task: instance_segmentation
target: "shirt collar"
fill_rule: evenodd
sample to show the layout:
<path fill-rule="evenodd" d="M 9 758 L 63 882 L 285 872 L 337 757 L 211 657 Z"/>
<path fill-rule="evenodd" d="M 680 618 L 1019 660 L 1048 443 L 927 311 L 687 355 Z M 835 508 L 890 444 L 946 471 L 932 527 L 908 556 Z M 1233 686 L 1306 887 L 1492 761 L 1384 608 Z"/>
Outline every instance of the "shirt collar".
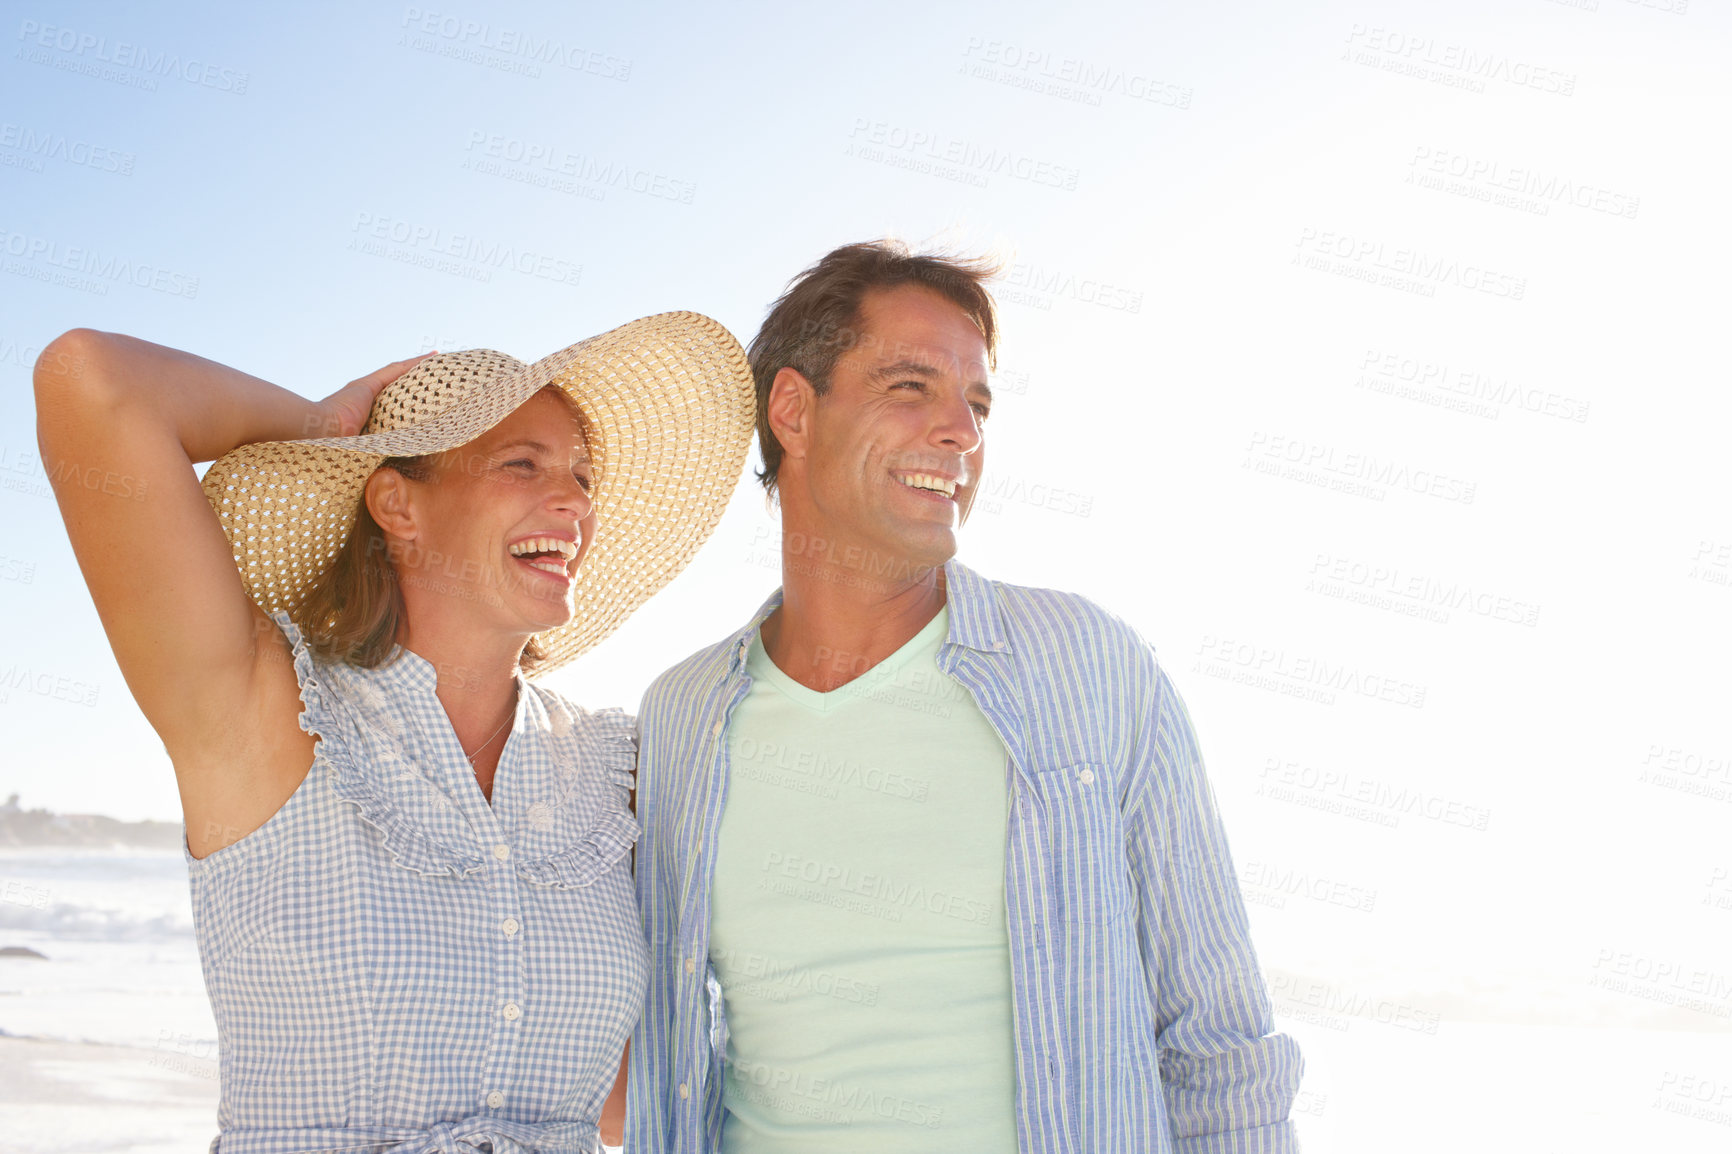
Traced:
<path fill-rule="evenodd" d="M 997 603 L 990 582 L 953 558 L 944 567 L 949 622 L 946 643 L 987 652 L 1009 652 L 1010 646 L 1005 638 Z M 730 673 L 739 674 L 744 670 L 752 639 L 765 619 L 781 605 L 784 593 L 779 586 L 765 601 L 747 625 L 735 633 L 728 641 L 727 658 Z"/>

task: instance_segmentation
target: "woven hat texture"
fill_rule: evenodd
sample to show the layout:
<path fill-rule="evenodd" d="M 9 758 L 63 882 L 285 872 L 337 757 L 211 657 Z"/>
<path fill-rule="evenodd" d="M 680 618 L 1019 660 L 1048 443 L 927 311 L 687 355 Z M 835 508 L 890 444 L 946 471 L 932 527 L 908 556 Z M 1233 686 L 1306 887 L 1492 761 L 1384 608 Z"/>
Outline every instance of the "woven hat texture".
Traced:
<path fill-rule="evenodd" d="M 749 366 L 738 342 L 720 323 L 694 312 L 672 312 L 635 320 L 528 365 L 493 350 L 472 350 L 427 358 L 382 391 L 360 436 L 246 444 L 213 463 L 203 479 L 204 490 L 223 525 L 247 590 L 261 609 L 293 611 L 349 537 L 366 480 L 387 456 L 414 456 L 456 448 L 485 433 L 549 383 L 561 387 L 582 411 L 589 430 L 596 528 L 593 541 L 575 576 L 573 621 L 537 636 L 548 659 L 536 672 L 542 676 L 599 643 L 686 565 L 717 524 L 741 475 L 755 422 L 754 392 Z"/>

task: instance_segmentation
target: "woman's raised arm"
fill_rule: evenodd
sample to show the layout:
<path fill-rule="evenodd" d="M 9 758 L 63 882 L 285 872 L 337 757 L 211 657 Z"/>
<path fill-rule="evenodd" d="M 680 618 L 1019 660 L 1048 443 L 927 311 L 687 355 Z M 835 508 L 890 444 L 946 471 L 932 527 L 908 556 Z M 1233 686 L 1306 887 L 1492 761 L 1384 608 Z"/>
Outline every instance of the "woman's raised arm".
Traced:
<path fill-rule="evenodd" d="M 42 352 L 34 376 L 39 448 L 79 564 L 126 683 L 175 763 L 192 851 L 200 856 L 257 828 L 292 793 L 311 761 L 311 741 L 297 728 L 298 694 L 284 639 L 244 592 L 227 540 L 192 467 L 247 442 L 356 433 L 379 389 L 414 362 L 398 362 L 317 403 L 220 364 L 134 338 L 80 329 L 61 335 Z"/>

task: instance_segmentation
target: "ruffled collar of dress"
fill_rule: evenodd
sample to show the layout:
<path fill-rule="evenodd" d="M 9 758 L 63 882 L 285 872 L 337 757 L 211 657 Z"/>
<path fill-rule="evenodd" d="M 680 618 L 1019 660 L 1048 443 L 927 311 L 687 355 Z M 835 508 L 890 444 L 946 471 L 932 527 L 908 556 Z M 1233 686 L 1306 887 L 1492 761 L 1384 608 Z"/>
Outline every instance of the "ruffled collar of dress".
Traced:
<path fill-rule="evenodd" d="M 431 662 L 404 648 L 393 661 L 373 670 L 315 659 L 296 630 L 290 634 L 305 707 L 301 727 L 322 737 L 312 772 L 325 774 L 334 792 L 380 832 L 397 865 L 427 875 L 468 875 L 486 868 L 501 843 L 520 876 L 537 885 L 586 885 L 631 848 L 639 831 L 626 806 L 636 762 L 633 721 L 618 708 L 591 712 L 519 676 L 516 714 L 496 774 L 491 807 L 481 793 L 436 692 L 439 677 Z"/>

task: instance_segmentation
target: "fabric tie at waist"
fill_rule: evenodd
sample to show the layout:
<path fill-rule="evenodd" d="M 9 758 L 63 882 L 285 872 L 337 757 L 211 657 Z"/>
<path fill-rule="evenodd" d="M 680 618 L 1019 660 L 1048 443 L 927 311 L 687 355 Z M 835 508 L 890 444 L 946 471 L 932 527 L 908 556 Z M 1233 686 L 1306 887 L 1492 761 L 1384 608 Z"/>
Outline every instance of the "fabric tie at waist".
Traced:
<path fill-rule="evenodd" d="M 587 1122 L 529 1123 L 477 1115 L 452 1122 L 439 1123 L 426 1130 L 380 1127 L 232 1130 L 213 1141 L 209 1154 L 488 1154 L 594 1154 L 598 1147 L 598 1128 Z"/>

